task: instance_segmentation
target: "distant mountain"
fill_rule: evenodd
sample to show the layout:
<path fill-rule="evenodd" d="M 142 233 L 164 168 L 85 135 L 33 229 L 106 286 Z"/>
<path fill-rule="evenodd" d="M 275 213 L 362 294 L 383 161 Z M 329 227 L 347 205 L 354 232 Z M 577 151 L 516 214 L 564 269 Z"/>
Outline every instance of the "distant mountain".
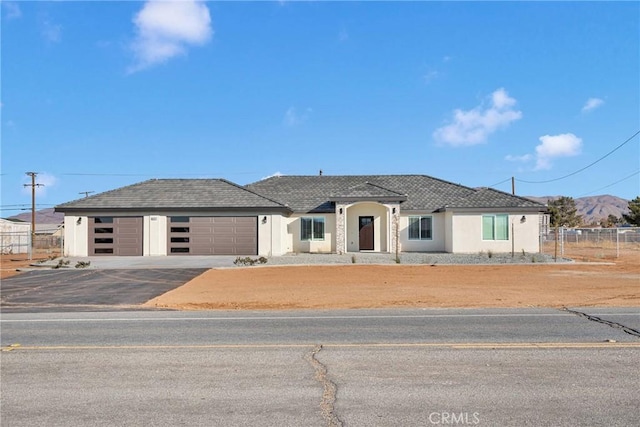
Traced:
<path fill-rule="evenodd" d="M 601 195 L 597 196 L 583 197 L 574 199 L 578 212 L 583 218 L 584 225 L 590 225 L 606 218 L 611 215 L 621 218 L 623 214 L 629 214 L 628 205 L 629 201 L 615 196 L 607 195 Z M 562 196 L 545 196 L 541 197 L 529 196 L 525 196 L 529 199 L 535 200 L 540 203 L 547 204 L 549 201 L 559 199 Z"/>
<path fill-rule="evenodd" d="M 64 220 L 64 214 L 54 212 L 54 208 L 49 208 L 36 211 L 36 224 L 62 224 Z M 6 219 L 28 222 L 31 223 L 31 211 L 12 216 Z"/>

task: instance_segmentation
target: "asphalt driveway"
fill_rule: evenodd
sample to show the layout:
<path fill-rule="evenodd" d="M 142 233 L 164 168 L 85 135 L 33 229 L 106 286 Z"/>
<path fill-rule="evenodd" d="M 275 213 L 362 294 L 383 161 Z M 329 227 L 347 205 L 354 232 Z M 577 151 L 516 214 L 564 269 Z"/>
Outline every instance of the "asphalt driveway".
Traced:
<path fill-rule="evenodd" d="M 29 271 L 17 276 L 2 280 L 1 286 L 0 309 L 3 313 L 16 312 L 71 311 L 140 310 L 139 304 L 180 286 L 207 270 L 207 268 L 139 268 L 135 269 L 103 269 L 69 270 L 65 269 L 34 271 Z"/>

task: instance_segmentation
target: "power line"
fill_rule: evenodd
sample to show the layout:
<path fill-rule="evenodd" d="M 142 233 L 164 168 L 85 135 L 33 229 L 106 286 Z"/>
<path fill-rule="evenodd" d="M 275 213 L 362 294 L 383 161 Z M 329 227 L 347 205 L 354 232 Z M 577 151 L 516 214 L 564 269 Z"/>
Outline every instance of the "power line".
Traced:
<path fill-rule="evenodd" d="M 549 180 L 539 181 L 530 181 L 515 179 L 519 182 L 531 184 L 537 184 L 548 183 L 558 181 L 569 177 L 577 174 L 587 169 L 601 161 L 625 145 L 632 140 L 639 134 L 640 134 L 640 130 L 633 135 L 621 144 L 606 154 L 602 157 L 588 165 L 576 171 L 561 177 Z"/>
<path fill-rule="evenodd" d="M 631 174 L 619 180 L 600 188 L 580 195 L 576 197 L 580 197 L 600 191 L 613 186 L 630 178 L 640 173 L 640 169 Z"/>

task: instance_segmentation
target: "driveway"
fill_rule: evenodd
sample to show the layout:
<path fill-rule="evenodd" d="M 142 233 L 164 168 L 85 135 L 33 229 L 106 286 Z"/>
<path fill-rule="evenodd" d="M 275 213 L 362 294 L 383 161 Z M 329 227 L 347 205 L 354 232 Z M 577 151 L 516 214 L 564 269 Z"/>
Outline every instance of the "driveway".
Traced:
<path fill-rule="evenodd" d="M 180 286 L 206 271 L 208 268 L 159 268 L 103 269 L 64 269 L 29 271 L 17 276 L 2 280 L 2 295 L 0 299 L 0 308 L 3 313 L 16 312 L 124 310 L 139 309 L 138 305 Z"/>

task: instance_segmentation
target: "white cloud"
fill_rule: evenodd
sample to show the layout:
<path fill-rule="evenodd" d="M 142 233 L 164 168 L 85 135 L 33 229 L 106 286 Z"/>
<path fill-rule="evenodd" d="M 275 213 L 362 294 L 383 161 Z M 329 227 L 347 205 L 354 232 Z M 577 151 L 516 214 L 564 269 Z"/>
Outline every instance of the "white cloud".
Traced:
<path fill-rule="evenodd" d="M 582 112 L 584 113 L 589 112 L 601 106 L 604 102 L 602 99 L 598 98 L 589 98 L 586 102 L 584 106 L 582 108 Z"/>
<path fill-rule="evenodd" d="M 429 70 L 423 77 L 424 81 L 428 84 L 432 82 L 434 80 L 439 77 L 440 73 L 439 72 L 434 70 Z"/>
<path fill-rule="evenodd" d="M 300 125 L 306 122 L 309 118 L 312 110 L 311 108 L 306 108 L 303 112 L 298 111 L 295 107 L 290 107 L 285 113 L 283 121 L 283 124 L 288 127 L 292 127 Z"/>
<path fill-rule="evenodd" d="M 509 96 L 505 89 L 501 88 L 491 94 L 489 105 L 484 103 L 468 111 L 458 109 L 454 110 L 452 123 L 437 129 L 433 134 L 436 141 L 454 146 L 468 146 L 485 143 L 489 135 L 502 128 L 506 127 L 512 122 L 523 117 L 521 112 L 513 108 L 517 101 Z"/>
<path fill-rule="evenodd" d="M 278 171 L 272 174 L 261 178 L 261 180 L 263 180 L 274 177 L 279 177 L 284 175 L 280 172 Z"/>
<path fill-rule="evenodd" d="M 5 10 L 4 17 L 9 20 L 20 18 L 22 15 L 21 9 L 17 3 L 12 1 L 2 1 L 2 6 Z"/>
<path fill-rule="evenodd" d="M 580 154 L 582 147 L 582 139 L 571 133 L 565 133 L 567 134 L 551 135 L 545 135 L 540 137 L 541 144 L 536 147 L 536 163 L 535 170 L 550 169 L 552 164 L 553 159 L 561 157 L 570 157 Z"/>
<path fill-rule="evenodd" d="M 58 24 L 53 23 L 48 20 L 46 20 L 41 23 L 41 33 L 47 42 L 52 43 L 57 43 L 61 41 L 62 37 L 62 26 Z"/>
<path fill-rule="evenodd" d="M 202 45 L 209 41 L 213 33 L 209 10 L 203 2 L 195 0 L 165 1 L 153 0 L 145 3 L 142 9 L 133 19 L 137 34 L 132 46 L 135 56 L 135 63 L 128 71 L 135 72 L 162 63 L 176 56 L 186 54 L 187 46 L 192 45 Z"/>
<path fill-rule="evenodd" d="M 529 161 L 534 157 L 530 154 L 526 154 L 524 155 L 517 156 L 513 155 L 509 155 L 505 156 L 505 160 L 515 162 L 527 162 Z"/>

